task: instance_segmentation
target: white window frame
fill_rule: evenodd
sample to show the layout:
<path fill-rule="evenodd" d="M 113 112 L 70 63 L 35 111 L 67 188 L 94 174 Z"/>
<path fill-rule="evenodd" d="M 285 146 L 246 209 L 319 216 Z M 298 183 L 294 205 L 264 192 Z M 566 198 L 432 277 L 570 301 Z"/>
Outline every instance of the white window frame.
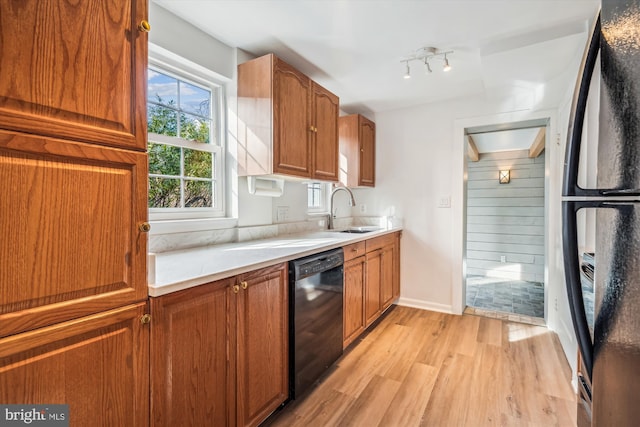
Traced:
<path fill-rule="evenodd" d="M 149 60 L 148 67 L 175 78 L 211 91 L 212 130 L 210 134 L 211 142 L 207 144 L 198 143 L 181 138 L 148 133 L 147 141 L 211 152 L 214 158 L 213 171 L 214 208 L 149 208 L 149 221 L 183 220 L 224 218 L 226 214 L 226 198 L 225 173 L 226 161 L 225 157 L 227 129 L 226 122 L 226 102 L 225 85 L 217 78 L 214 73 L 184 58 L 149 44 Z"/>
<path fill-rule="evenodd" d="M 309 187 L 312 185 L 320 185 L 320 194 L 319 199 L 322 205 L 314 207 L 315 206 L 309 206 L 308 192 L 307 194 L 307 214 L 324 214 L 328 213 L 329 207 L 328 199 L 329 197 L 331 183 L 321 182 L 317 182 L 307 182 L 307 191 L 309 191 Z"/>

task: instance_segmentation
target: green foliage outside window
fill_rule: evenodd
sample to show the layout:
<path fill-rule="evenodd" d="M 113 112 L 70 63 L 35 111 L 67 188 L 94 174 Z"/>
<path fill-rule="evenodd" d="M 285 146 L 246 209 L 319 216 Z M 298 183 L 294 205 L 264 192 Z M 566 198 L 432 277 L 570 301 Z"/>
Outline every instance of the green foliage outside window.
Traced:
<path fill-rule="evenodd" d="M 149 208 L 213 207 L 213 179 L 214 175 L 213 164 L 213 153 L 209 152 L 154 142 L 148 142 L 149 164 Z M 148 132 L 169 136 L 177 136 L 179 132 L 182 139 L 205 144 L 210 143 L 210 134 L 211 120 L 179 111 L 174 100 L 165 101 L 157 94 L 156 99 L 148 104 Z"/>

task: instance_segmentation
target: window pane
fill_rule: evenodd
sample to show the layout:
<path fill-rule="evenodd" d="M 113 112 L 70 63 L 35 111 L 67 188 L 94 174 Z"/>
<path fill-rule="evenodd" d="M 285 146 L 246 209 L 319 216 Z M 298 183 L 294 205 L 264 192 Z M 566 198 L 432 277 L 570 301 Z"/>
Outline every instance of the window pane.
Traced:
<path fill-rule="evenodd" d="M 148 100 L 152 102 L 159 103 L 177 108 L 178 90 L 178 81 L 174 78 L 148 68 Z"/>
<path fill-rule="evenodd" d="M 185 207 L 213 207 L 213 202 L 212 181 L 195 181 L 185 180 Z"/>
<path fill-rule="evenodd" d="M 184 167 L 185 173 L 184 171 L 185 176 L 204 178 L 212 178 L 212 153 L 188 149 L 184 148 L 184 160 L 185 164 Z"/>
<path fill-rule="evenodd" d="M 188 140 L 205 143 L 209 143 L 210 121 L 190 114 L 182 113 L 180 114 L 181 126 L 180 137 Z"/>
<path fill-rule="evenodd" d="M 149 174 L 169 175 L 180 176 L 180 148 L 177 147 L 149 142 L 148 144 L 149 166 Z"/>
<path fill-rule="evenodd" d="M 149 208 L 171 208 L 180 207 L 180 179 L 171 179 L 155 177 L 149 177 Z"/>
<path fill-rule="evenodd" d="M 180 81 L 180 109 L 186 112 L 196 114 L 210 119 L 210 106 L 211 92 L 185 82 Z"/>
<path fill-rule="evenodd" d="M 177 136 L 177 112 L 168 108 L 158 105 L 152 104 L 148 104 L 147 111 L 148 132 L 170 136 Z"/>
<path fill-rule="evenodd" d="M 308 207 L 315 208 L 322 206 L 321 199 L 321 183 L 312 183 L 308 185 Z"/>

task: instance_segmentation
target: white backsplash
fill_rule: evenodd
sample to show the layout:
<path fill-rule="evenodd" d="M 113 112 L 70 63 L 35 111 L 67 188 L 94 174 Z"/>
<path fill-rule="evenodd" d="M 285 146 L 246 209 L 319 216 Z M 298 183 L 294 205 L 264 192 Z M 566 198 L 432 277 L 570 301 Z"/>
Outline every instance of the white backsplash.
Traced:
<path fill-rule="evenodd" d="M 149 253 L 160 253 L 183 249 L 228 243 L 249 241 L 276 237 L 283 235 L 319 231 L 326 229 L 326 222 L 324 218 L 305 221 L 258 226 L 190 232 L 153 235 L 149 236 Z M 336 218 L 334 222 L 334 229 L 347 228 L 351 226 L 378 226 L 383 227 L 400 225 L 397 218 L 377 217 L 350 217 L 348 218 Z"/>

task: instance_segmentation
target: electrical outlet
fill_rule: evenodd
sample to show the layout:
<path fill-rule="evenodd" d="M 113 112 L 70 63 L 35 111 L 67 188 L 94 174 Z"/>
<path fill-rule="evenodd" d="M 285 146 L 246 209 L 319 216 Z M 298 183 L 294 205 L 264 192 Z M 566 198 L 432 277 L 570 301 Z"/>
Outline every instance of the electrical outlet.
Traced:
<path fill-rule="evenodd" d="M 359 209 L 360 213 L 365 213 L 367 212 L 367 208 L 366 204 L 359 204 L 360 208 Z"/>
<path fill-rule="evenodd" d="M 439 198 L 438 205 L 439 208 L 450 208 L 451 204 L 451 200 L 449 196 L 444 196 Z"/>
<path fill-rule="evenodd" d="M 500 262 L 502 263 L 506 263 L 506 256 L 502 255 L 504 256 L 500 256 Z"/>
<path fill-rule="evenodd" d="M 289 207 L 287 206 L 278 206 L 276 210 L 276 221 L 279 222 L 284 222 L 288 220 L 289 218 Z"/>

